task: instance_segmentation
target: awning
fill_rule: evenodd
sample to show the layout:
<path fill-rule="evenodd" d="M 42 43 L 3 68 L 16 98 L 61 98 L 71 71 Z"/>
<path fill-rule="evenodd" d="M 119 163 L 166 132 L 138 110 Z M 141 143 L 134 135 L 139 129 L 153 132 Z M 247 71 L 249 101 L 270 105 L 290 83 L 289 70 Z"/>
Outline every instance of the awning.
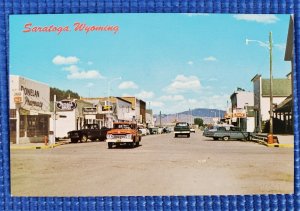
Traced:
<path fill-rule="evenodd" d="M 275 112 L 291 112 L 292 110 L 293 103 L 292 98 L 293 100 L 292 95 L 291 95 L 289 96 L 275 108 Z"/>

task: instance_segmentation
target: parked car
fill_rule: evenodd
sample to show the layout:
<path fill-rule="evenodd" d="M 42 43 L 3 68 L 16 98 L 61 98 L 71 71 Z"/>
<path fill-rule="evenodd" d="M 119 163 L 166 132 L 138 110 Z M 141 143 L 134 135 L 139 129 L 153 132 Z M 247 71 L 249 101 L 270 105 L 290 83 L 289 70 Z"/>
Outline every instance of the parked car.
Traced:
<path fill-rule="evenodd" d="M 149 134 L 149 132 L 147 128 L 139 128 L 139 130 L 142 136 L 145 136 Z"/>
<path fill-rule="evenodd" d="M 151 135 L 154 134 L 158 134 L 158 127 L 152 127 L 148 129 L 150 130 L 149 131 Z"/>
<path fill-rule="evenodd" d="M 222 125 L 215 125 L 211 128 L 205 128 L 203 134 L 203 136 L 212 138 L 215 140 L 219 139 L 216 137 L 214 138 L 214 133 L 219 130 L 228 130 L 231 128 L 229 127 L 234 127 L 233 125 L 229 125 L 226 124 Z"/>
<path fill-rule="evenodd" d="M 226 141 L 227 140 L 233 139 L 244 140 L 250 140 L 252 137 L 252 133 L 244 131 L 240 131 L 242 130 L 238 127 L 230 127 L 228 131 L 225 127 L 221 127 L 219 128 L 211 134 L 210 135 L 214 140 L 218 140 L 221 139 Z M 208 137 L 207 135 L 206 137 Z"/>
<path fill-rule="evenodd" d="M 195 133 L 195 128 L 190 128 L 190 133 Z"/>
<path fill-rule="evenodd" d="M 108 144 L 108 148 L 112 148 L 113 145 L 127 144 L 131 147 L 138 146 L 141 141 L 141 131 L 139 131 L 136 123 L 128 122 L 117 122 L 113 123 L 113 129 L 112 129 L 107 132 L 106 141 Z"/>
<path fill-rule="evenodd" d="M 98 140 L 103 141 L 106 139 L 107 130 L 108 132 L 110 129 L 106 127 L 102 127 L 100 130 L 98 124 L 87 124 L 83 125 L 82 129 L 78 130 L 75 130 L 68 132 L 68 139 L 69 137 L 72 143 L 77 143 L 78 141 L 82 142 L 86 142 L 89 140 L 94 141 Z"/>
<path fill-rule="evenodd" d="M 175 138 L 179 136 L 177 135 L 184 135 L 188 137 L 189 139 L 190 135 L 190 128 L 188 123 L 186 122 L 180 122 L 176 123 L 176 124 L 174 128 L 174 134 Z"/>

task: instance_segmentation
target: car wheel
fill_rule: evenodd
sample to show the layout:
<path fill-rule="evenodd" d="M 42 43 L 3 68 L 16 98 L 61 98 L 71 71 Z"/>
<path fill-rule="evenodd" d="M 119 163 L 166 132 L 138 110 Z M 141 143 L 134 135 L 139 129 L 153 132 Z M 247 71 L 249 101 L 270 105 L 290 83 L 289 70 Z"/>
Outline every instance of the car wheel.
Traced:
<path fill-rule="evenodd" d="M 228 141 L 230 139 L 228 138 L 230 137 L 227 136 L 223 137 L 224 142 L 225 141 Z"/>
<path fill-rule="evenodd" d="M 188 134 L 187 137 L 190 138 L 190 134 Z"/>
<path fill-rule="evenodd" d="M 86 135 L 83 135 L 81 138 L 81 142 L 84 143 L 82 142 L 87 142 L 87 138 L 88 139 Z"/>
<path fill-rule="evenodd" d="M 113 145 L 113 143 L 109 142 L 108 144 L 108 148 L 111 149 Z"/>
<path fill-rule="evenodd" d="M 76 139 L 71 139 L 71 143 L 77 143 L 79 141 Z"/>
<path fill-rule="evenodd" d="M 177 134 L 176 133 L 174 137 L 177 138 Z"/>
<path fill-rule="evenodd" d="M 134 147 L 134 142 L 129 142 L 128 145 L 131 149 L 132 148 Z"/>
<path fill-rule="evenodd" d="M 218 138 L 214 137 L 213 136 L 213 140 L 218 140 Z"/>

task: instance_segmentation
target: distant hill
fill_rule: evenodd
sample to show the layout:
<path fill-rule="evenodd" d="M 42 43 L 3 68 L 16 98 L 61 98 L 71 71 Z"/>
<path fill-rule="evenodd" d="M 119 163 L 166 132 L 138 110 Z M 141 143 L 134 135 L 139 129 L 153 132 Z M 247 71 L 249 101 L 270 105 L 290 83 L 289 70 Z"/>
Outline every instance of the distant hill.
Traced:
<path fill-rule="evenodd" d="M 225 113 L 225 111 L 223 110 L 214 109 L 200 108 L 196 108 L 198 109 L 193 109 L 189 111 L 185 111 L 173 114 L 162 114 L 161 119 L 160 118 L 159 114 L 155 114 L 154 117 L 155 119 L 156 117 L 156 125 L 160 124 L 160 121 L 161 121 L 162 125 L 170 123 L 176 121 L 183 121 L 191 123 L 193 123 L 195 117 L 196 118 L 201 118 L 203 119 L 205 124 L 213 123 L 213 118 L 223 118 Z"/>
<path fill-rule="evenodd" d="M 206 117 L 220 117 L 218 116 L 224 117 L 225 111 L 223 110 L 214 109 L 200 108 L 196 108 L 198 109 L 193 109 L 190 111 L 186 111 L 179 113 L 181 114 L 191 115 L 190 114 L 193 116 Z"/>

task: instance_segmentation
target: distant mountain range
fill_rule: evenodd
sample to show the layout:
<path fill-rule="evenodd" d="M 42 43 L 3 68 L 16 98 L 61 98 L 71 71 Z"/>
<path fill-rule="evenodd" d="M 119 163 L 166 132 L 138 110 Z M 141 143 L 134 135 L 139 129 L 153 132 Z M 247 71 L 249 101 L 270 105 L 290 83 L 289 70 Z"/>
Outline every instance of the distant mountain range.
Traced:
<path fill-rule="evenodd" d="M 194 109 L 177 113 L 173 114 L 161 114 L 161 118 L 159 114 L 155 114 L 154 117 L 156 120 L 156 125 L 160 124 L 160 121 L 162 125 L 170 123 L 177 121 L 183 121 L 187 122 L 192 123 L 194 122 L 194 118 L 201 118 L 203 119 L 205 124 L 214 123 L 213 119 L 216 118 L 224 118 L 225 111 L 223 110 L 214 109 L 200 108 L 196 108 L 198 109 Z"/>

